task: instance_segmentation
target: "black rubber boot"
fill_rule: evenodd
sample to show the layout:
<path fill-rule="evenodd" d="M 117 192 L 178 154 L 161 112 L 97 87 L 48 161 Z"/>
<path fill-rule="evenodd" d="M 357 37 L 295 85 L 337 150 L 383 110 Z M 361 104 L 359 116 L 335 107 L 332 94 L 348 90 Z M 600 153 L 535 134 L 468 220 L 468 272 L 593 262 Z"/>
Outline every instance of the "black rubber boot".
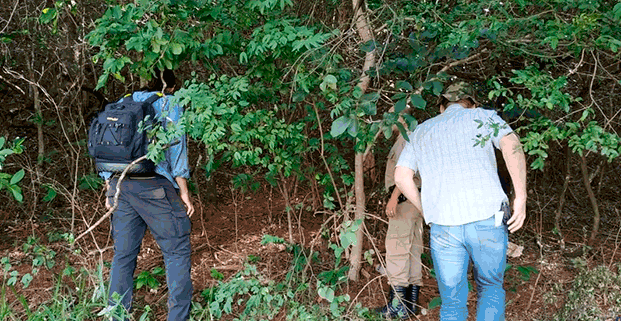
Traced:
<path fill-rule="evenodd" d="M 410 314 L 414 315 L 419 313 L 418 300 L 420 288 L 420 286 L 414 285 L 410 285 L 407 287 L 406 296 L 406 307 L 408 310 Z"/>
<path fill-rule="evenodd" d="M 408 287 L 396 286 L 391 288 L 387 305 L 377 310 L 384 318 L 389 319 L 408 319 L 409 317 L 408 310 L 406 306 L 406 296 L 408 291 Z"/>

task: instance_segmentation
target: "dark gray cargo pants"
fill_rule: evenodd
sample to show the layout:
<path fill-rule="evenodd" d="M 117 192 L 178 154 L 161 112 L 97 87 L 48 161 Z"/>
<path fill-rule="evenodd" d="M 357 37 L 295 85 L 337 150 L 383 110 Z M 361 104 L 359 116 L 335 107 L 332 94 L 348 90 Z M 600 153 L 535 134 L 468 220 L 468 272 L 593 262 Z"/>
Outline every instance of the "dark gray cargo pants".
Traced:
<path fill-rule="evenodd" d="M 125 179 L 121 184 L 121 193 L 119 197 L 119 206 L 113 214 L 111 223 L 114 246 L 114 255 L 110 277 L 109 294 L 116 292 L 122 296 L 122 304 L 128 311 L 131 307 L 133 291 L 133 276 L 136 266 L 137 258 L 147 226 L 163 253 L 166 272 L 166 279 L 169 291 L 168 300 L 168 321 L 188 320 L 193 289 L 191 279 L 191 255 L 190 236 L 191 224 L 181 200 L 171 182 L 161 176 L 157 175 L 153 178 L 133 178 Z M 107 195 L 112 205 L 116 184 L 118 179 L 112 177 Z"/>

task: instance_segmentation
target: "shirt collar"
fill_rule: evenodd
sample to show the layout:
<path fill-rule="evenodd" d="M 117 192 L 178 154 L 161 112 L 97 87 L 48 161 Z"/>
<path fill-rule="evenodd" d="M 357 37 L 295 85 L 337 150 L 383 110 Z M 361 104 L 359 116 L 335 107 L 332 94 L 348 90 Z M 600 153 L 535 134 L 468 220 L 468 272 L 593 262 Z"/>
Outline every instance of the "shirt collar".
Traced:
<path fill-rule="evenodd" d="M 452 111 L 456 111 L 464 108 L 461 104 L 455 103 L 451 103 L 445 110 L 445 112 Z"/>

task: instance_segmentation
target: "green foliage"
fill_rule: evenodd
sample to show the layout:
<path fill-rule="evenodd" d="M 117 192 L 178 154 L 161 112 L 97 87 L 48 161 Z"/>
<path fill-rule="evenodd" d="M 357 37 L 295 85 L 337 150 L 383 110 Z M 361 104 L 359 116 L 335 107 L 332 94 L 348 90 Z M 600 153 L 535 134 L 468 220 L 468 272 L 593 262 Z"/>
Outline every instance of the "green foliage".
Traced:
<path fill-rule="evenodd" d="M 210 316 L 220 319 L 224 314 L 229 314 L 233 312 L 234 305 L 240 305 L 245 304 L 245 308 L 239 317 L 242 319 L 256 319 L 262 317 L 273 318 L 288 299 L 287 294 L 292 297 L 292 293 L 282 293 L 278 291 L 279 287 L 272 281 L 267 281 L 267 284 L 262 284 L 259 274 L 254 266 L 247 265 L 245 269 L 239 272 L 226 283 L 219 282 L 218 287 L 210 289 L 208 292 L 203 292 L 203 297 L 207 299 L 208 309 Z"/>
<path fill-rule="evenodd" d="M 123 82 L 129 72 L 150 80 L 153 67 L 175 69 L 183 62 L 204 63 L 207 68 L 216 71 L 206 80 L 197 76 L 175 95 L 177 100 L 186 110 L 178 130 L 205 144 L 208 154 L 222 157 L 210 157 L 206 167 L 208 175 L 221 164 L 229 163 L 233 166 L 255 167 L 252 176 L 263 175 L 268 183 L 275 185 L 281 180 L 294 175 L 298 178 L 313 177 L 315 173 L 307 175 L 301 166 L 310 153 L 320 149 L 320 141 L 306 135 L 318 121 L 313 116 L 301 119 L 295 117 L 299 107 L 325 98 L 337 104 L 335 116 L 342 111 L 346 115 L 337 122 L 350 137 L 364 138 L 355 148 L 362 149 L 381 126 L 376 124 L 370 130 L 360 117 L 377 115 L 378 92 L 362 95 L 358 87 L 352 86 L 355 80 L 350 70 L 337 68 L 342 59 L 339 54 L 331 54 L 325 43 L 340 35 L 340 30 L 326 30 L 320 25 L 314 25 L 292 15 L 288 10 L 293 2 L 269 0 L 215 2 L 207 6 L 200 2 L 164 2 L 149 0 L 141 0 L 133 3 L 113 5 L 96 22 L 95 27 L 87 36 L 90 44 L 100 49 L 94 60 L 103 62 L 103 73 L 99 78 L 98 89 L 106 84 L 110 75 Z M 334 189 L 330 186 L 325 192 L 328 206 L 334 207 Z M 155 160 L 162 149 L 155 147 L 149 150 L 149 158 Z M 237 62 L 230 60 L 223 65 L 218 62 L 217 57 L 236 57 Z M 330 169 L 340 175 L 335 179 L 348 179 L 348 173 L 339 173 L 338 166 Z M 333 185 L 330 179 L 323 179 L 322 172 L 318 177 L 326 185 Z M 235 73 L 222 72 L 229 69 L 229 63 L 234 65 Z M 246 186 L 237 176 L 238 186 Z M 339 154 L 335 149 L 329 156 Z M 248 173 L 244 178 L 253 178 Z M 381 124 L 388 128 L 391 124 Z"/>
<path fill-rule="evenodd" d="M 57 192 L 52 185 L 47 184 L 43 184 L 42 186 L 46 191 L 47 192 L 43 199 L 44 202 L 49 202 L 53 201 L 56 197 L 57 196 Z"/>
<path fill-rule="evenodd" d="M 531 277 L 532 274 L 536 274 L 540 272 L 535 268 L 531 266 L 518 266 L 517 269 L 520 273 L 520 277 L 521 277 L 523 281 L 529 281 Z"/>
<path fill-rule="evenodd" d="M 8 156 L 15 154 L 21 154 L 23 150 L 22 144 L 25 139 L 16 139 L 12 144 L 12 146 L 8 147 L 5 146 L 6 142 L 6 137 L 0 137 L 0 190 L 6 188 L 11 194 L 19 203 L 23 202 L 23 196 L 21 188 L 18 184 L 24 178 L 25 174 L 24 168 L 12 174 L 1 172 L 5 161 Z"/>
<path fill-rule="evenodd" d="M 161 267 L 156 267 L 149 271 L 141 271 L 134 281 L 134 285 L 135 289 L 139 289 L 145 286 L 150 289 L 157 290 L 161 284 L 156 277 L 160 277 L 165 275 L 165 270 Z"/>
<path fill-rule="evenodd" d="M 209 154 L 223 153 L 220 162 L 230 162 L 235 166 L 258 166 L 267 171 L 266 177 L 271 183 L 273 178 L 288 177 L 294 174 L 301 175 L 302 158 L 309 147 L 305 144 L 308 140 L 303 131 L 305 125 L 301 123 L 290 124 L 284 119 L 278 116 L 278 106 L 271 110 L 250 108 L 250 103 L 253 99 L 251 92 L 252 88 L 248 79 L 244 77 L 231 78 L 223 76 L 218 79 L 212 78 L 208 84 L 193 82 L 176 93 L 180 104 L 187 107 L 180 123 L 188 129 L 188 134 L 204 143 Z M 206 167 L 212 170 L 214 159 L 210 160 Z"/>
<path fill-rule="evenodd" d="M 338 295 L 339 287 L 347 281 L 348 266 L 344 266 L 331 270 L 323 271 L 317 275 L 317 288 L 311 287 L 306 277 L 303 273 L 311 257 L 316 263 L 317 255 L 310 253 L 298 245 L 287 243 L 284 239 L 264 234 L 261 244 L 286 244 L 293 256 L 289 272 L 283 282 L 276 282 L 267 278 L 260 273 L 254 265 L 246 264 L 245 269 L 237 273 L 225 282 L 218 276 L 219 272 L 212 270 L 212 277 L 218 280 L 218 285 L 206 288 L 200 294 L 205 303 L 205 307 L 200 303 L 194 303 L 192 311 L 192 318 L 196 320 L 208 318 L 220 319 L 230 314 L 237 320 L 260 320 L 271 319 L 285 310 L 287 320 L 331 320 L 342 317 L 347 313 L 355 313 L 361 317 L 370 315 L 368 309 L 364 308 L 359 304 L 355 305 L 352 311 L 347 312 L 347 302 L 351 301 L 348 295 Z M 318 294 L 330 304 L 324 308 L 322 304 L 317 304 L 315 299 Z M 352 222 L 342 229 L 346 233 L 350 232 L 358 225 Z"/>
<path fill-rule="evenodd" d="M 24 253 L 30 255 L 32 258 L 32 264 L 33 270 L 41 266 L 45 266 L 48 270 L 53 268 L 55 264 L 55 260 L 56 252 L 43 245 L 40 244 L 38 238 L 31 236 L 29 236 L 24 244 L 23 243 L 22 249 Z"/>
<path fill-rule="evenodd" d="M 428 307 L 428 309 L 431 310 L 437 307 L 441 306 L 442 302 L 442 301 L 440 297 L 435 297 L 429 302 Z"/>
<path fill-rule="evenodd" d="M 56 274 L 56 280 L 48 289 L 46 300 L 35 305 L 17 288 L 26 289 L 39 278 L 44 277 L 38 271 L 41 266 L 49 268 L 55 267 L 56 253 L 40 243 L 36 237 L 28 237 L 21 249 L 24 255 L 20 255 L 20 259 L 5 257 L 0 258 L 0 267 L 2 275 L 0 282 L 0 320 L 26 320 L 30 321 L 47 320 L 100 320 L 103 316 L 121 319 L 131 316 L 119 303 L 108 306 L 107 290 L 105 284 L 102 266 L 98 266 L 97 270 L 91 271 L 81 268 L 79 270 L 69 263 Z M 68 239 L 67 235 L 51 232 L 48 238 L 53 242 L 63 239 Z M 147 320 L 151 310 L 149 306 L 145 306 L 138 320 Z M 22 273 L 18 272 L 23 270 L 24 260 L 32 260 L 32 268 Z M 120 302 L 120 296 L 117 294 L 112 296 L 112 302 Z M 7 291 L 11 291 L 13 295 L 7 297 Z M 49 280 L 45 280 L 47 285 Z"/>
<path fill-rule="evenodd" d="M 605 266 L 599 266 L 590 270 L 583 268 L 573 281 L 570 289 L 566 290 L 559 288 L 560 293 L 555 294 L 566 294 L 566 299 L 561 309 L 553 316 L 552 320 L 558 321 L 573 320 L 592 320 L 613 319 L 621 315 L 621 293 L 619 289 L 621 286 L 621 270 L 618 266 L 615 271 Z M 601 303 L 606 302 L 606 305 Z"/>
<path fill-rule="evenodd" d="M 104 180 L 99 176 L 95 173 L 89 173 L 91 174 L 84 175 L 79 178 L 79 181 L 78 188 L 82 190 L 100 190 L 104 184 Z"/>
<path fill-rule="evenodd" d="M 210 272 L 211 277 L 215 279 L 215 280 L 222 281 L 224 279 L 224 275 L 220 272 L 214 268 L 212 268 Z"/>
<path fill-rule="evenodd" d="M 272 243 L 277 244 L 288 244 L 284 239 L 276 236 L 273 236 L 266 234 L 262 237 L 261 244 L 261 245 L 272 244 Z"/>

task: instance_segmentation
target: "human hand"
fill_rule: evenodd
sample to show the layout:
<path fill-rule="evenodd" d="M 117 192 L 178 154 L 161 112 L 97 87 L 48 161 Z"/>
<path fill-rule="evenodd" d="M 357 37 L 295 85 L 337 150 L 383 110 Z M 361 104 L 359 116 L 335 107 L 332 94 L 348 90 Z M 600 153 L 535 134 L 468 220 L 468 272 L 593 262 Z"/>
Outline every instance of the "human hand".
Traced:
<path fill-rule="evenodd" d="M 396 209 L 398 202 L 398 198 L 396 199 L 394 199 L 391 197 L 388 202 L 386 206 L 386 214 L 388 218 L 392 218 L 395 217 L 396 213 Z"/>
<path fill-rule="evenodd" d="M 514 233 L 522 227 L 526 217 L 526 198 L 516 198 L 513 203 L 513 214 L 511 218 L 507 221 L 509 232 Z"/>
<path fill-rule="evenodd" d="M 189 193 L 181 193 L 180 196 L 183 202 L 186 207 L 186 214 L 189 216 L 187 217 L 191 217 L 195 211 L 193 204 L 190 197 Z"/>

